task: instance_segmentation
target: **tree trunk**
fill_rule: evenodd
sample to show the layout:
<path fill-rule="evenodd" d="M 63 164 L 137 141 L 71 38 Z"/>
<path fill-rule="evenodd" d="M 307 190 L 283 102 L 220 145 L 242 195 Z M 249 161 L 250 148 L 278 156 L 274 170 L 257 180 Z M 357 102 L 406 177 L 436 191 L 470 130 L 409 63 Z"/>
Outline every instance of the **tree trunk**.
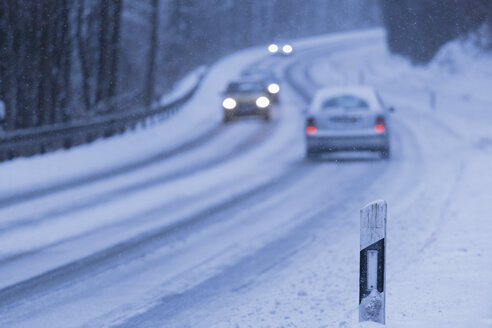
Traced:
<path fill-rule="evenodd" d="M 148 67 L 146 77 L 145 100 L 145 105 L 150 106 L 154 100 L 155 80 L 155 68 L 156 58 L 158 47 L 158 12 L 159 8 L 158 4 L 158 0 L 151 0 L 151 8 L 152 12 L 151 17 L 151 24 L 150 47 L 148 57 Z"/>
<path fill-rule="evenodd" d="M 110 50 L 108 46 L 108 37 L 107 39 L 110 24 L 108 20 L 108 9 L 111 0 L 101 0 L 99 4 L 100 8 L 99 13 L 99 18 L 100 22 L 99 29 L 99 45 L 98 43 L 99 51 L 99 58 L 97 74 L 97 82 L 96 99 L 96 103 L 106 99 L 108 95 L 108 58 L 110 54 Z"/>
<path fill-rule="evenodd" d="M 120 46 L 120 30 L 122 10 L 122 0 L 112 0 L 112 18 L 113 22 L 111 34 L 110 58 L 108 94 L 107 93 L 108 98 L 112 98 L 116 95 L 118 75 L 118 71 Z"/>
<path fill-rule="evenodd" d="M 79 61 L 80 61 L 82 85 L 82 96 L 86 111 L 89 111 L 93 105 L 91 99 L 92 90 L 90 81 L 91 79 L 91 71 L 89 66 L 88 51 L 89 48 L 87 44 L 86 37 L 84 34 L 85 28 L 87 24 L 85 17 L 85 0 L 79 0 L 77 14 L 76 16 L 77 20 L 77 25 L 75 39 L 76 39 L 78 51 L 77 52 Z"/>

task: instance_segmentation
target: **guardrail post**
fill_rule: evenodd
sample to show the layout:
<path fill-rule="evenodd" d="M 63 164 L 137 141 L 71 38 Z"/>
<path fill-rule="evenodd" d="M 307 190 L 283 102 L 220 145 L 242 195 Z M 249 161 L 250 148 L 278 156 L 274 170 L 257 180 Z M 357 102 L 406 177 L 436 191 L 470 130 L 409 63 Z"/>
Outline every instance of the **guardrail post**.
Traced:
<path fill-rule="evenodd" d="M 359 291 L 359 322 L 368 321 L 372 321 L 385 324 L 385 246 L 386 234 L 387 204 L 385 200 L 381 200 L 370 203 L 360 210 L 360 268 Z"/>

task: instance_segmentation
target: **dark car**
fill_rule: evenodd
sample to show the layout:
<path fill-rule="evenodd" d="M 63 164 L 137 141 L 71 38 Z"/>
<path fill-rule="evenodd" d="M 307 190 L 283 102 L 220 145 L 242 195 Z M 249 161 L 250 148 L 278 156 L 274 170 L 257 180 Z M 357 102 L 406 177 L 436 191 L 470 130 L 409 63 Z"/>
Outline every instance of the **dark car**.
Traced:
<path fill-rule="evenodd" d="M 266 120 L 269 120 L 271 115 L 271 103 L 267 89 L 268 86 L 264 80 L 258 79 L 245 78 L 239 80 L 233 81 L 229 83 L 224 93 L 223 92 L 224 98 L 222 104 L 224 115 L 224 122 L 227 122 L 236 117 L 257 115 L 262 117 Z"/>

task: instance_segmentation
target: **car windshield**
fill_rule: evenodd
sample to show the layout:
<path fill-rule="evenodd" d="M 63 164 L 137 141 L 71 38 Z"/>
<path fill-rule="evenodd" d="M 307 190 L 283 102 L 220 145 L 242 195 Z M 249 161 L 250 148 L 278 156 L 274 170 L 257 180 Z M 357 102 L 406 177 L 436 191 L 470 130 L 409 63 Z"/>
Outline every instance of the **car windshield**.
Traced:
<path fill-rule="evenodd" d="M 330 98 L 322 102 L 321 110 L 327 110 L 339 108 L 348 109 L 368 109 L 369 105 L 367 101 L 361 98 L 355 96 L 349 95 L 341 95 L 343 96 L 338 96 Z"/>
<path fill-rule="evenodd" d="M 237 93 L 258 92 L 262 92 L 264 88 L 260 83 L 250 82 L 243 82 L 239 83 L 230 83 L 227 89 L 227 92 L 233 93 Z"/>

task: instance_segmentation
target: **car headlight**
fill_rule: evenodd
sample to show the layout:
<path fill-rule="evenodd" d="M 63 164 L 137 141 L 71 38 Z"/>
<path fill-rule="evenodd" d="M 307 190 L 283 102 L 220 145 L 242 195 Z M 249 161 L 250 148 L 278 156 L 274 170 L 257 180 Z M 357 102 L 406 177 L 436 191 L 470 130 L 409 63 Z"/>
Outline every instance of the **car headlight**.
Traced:
<path fill-rule="evenodd" d="M 270 53 L 274 53 L 278 52 L 279 48 L 276 44 L 271 44 L 270 46 L 269 44 L 268 50 Z"/>
<path fill-rule="evenodd" d="M 287 44 L 288 45 L 284 45 L 282 48 L 283 53 L 288 54 L 290 54 L 293 50 L 292 46 Z"/>
<path fill-rule="evenodd" d="M 222 106 L 226 109 L 231 110 L 235 108 L 237 104 L 237 102 L 232 98 L 227 98 L 222 102 Z"/>
<path fill-rule="evenodd" d="M 273 83 L 269 85 L 268 88 L 269 93 L 273 94 L 277 94 L 280 90 L 280 88 L 278 84 L 274 83 Z"/>
<path fill-rule="evenodd" d="M 265 108 L 269 106 L 270 104 L 270 102 L 268 98 L 264 96 L 260 96 L 256 101 L 256 105 L 260 108 Z"/>

